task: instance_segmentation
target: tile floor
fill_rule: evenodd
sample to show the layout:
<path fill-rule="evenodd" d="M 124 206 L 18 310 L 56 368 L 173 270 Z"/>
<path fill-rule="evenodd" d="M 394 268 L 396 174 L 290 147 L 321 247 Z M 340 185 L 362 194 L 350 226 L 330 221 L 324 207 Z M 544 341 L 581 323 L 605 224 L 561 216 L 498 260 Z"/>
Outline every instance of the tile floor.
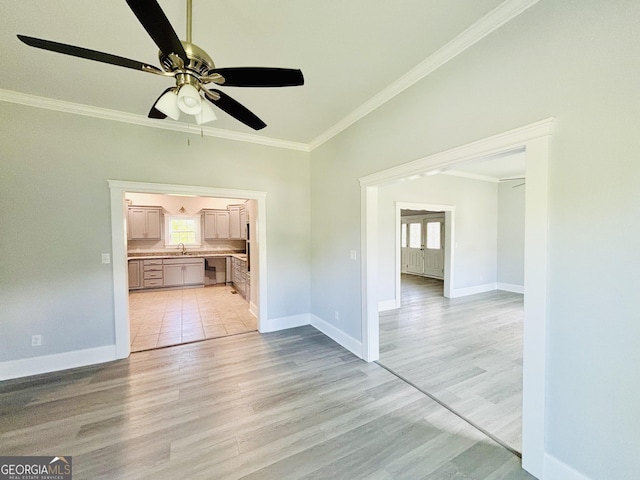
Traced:
<path fill-rule="evenodd" d="M 253 331 L 257 329 L 256 318 L 250 313 L 247 301 L 240 295 L 230 286 L 217 285 L 201 288 L 154 291 L 134 291 L 129 294 L 131 340 L 131 351 L 134 352 L 206 339 Z"/>

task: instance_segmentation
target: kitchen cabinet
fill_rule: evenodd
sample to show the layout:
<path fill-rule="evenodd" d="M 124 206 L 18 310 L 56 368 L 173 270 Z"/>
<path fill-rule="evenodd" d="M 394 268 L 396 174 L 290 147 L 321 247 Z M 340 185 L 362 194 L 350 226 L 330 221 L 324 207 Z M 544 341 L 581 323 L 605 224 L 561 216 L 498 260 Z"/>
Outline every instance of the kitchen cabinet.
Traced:
<path fill-rule="evenodd" d="M 241 220 L 241 210 L 244 210 L 244 207 L 240 205 L 228 205 L 229 217 L 229 239 L 242 239 L 242 229 L 243 231 Z"/>
<path fill-rule="evenodd" d="M 130 260 L 128 263 L 128 284 L 130 290 L 143 288 L 142 264 L 142 260 Z"/>
<path fill-rule="evenodd" d="M 132 207 L 128 207 L 128 240 L 161 240 L 162 234 L 162 207 Z"/>
<path fill-rule="evenodd" d="M 203 235 L 204 239 L 208 240 L 215 239 L 230 239 L 230 212 L 227 210 L 203 209 L 203 224 L 204 222 Z"/>
<path fill-rule="evenodd" d="M 241 239 L 246 240 L 247 238 L 247 227 L 249 220 L 248 212 L 246 207 L 242 206 L 240 213 L 241 238 Z"/>
<path fill-rule="evenodd" d="M 199 285 L 204 284 L 204 258 L 177 258 L 173 259 L 163 259 L 163 286 L 168 287 L 195 285 Z"/>
<path fill-rule="evenodd" d="M 143 265 L 143 284 L 144 288 L 163 287 L 163 266 L 162 259 L 146 259 L 142 261 Z"/>
<path fill-rule="evenodd" d="M 232 257 L 232 282 L 237 291 L 244 297 L 246 298 L 247 261 L 236 257 Z"/>

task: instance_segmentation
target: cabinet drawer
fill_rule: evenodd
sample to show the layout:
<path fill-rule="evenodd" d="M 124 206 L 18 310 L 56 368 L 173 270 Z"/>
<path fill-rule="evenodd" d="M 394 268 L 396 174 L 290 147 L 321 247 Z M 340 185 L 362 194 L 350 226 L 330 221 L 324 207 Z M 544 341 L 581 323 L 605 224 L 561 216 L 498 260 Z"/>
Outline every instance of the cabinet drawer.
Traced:
<path fill-rule="evenodd" d="M 162 265 L 163 261 L 162 259 L 149 259 L 147 260 L 143 260 L 145 266 L 152 265 Z"/>
<path fill-rule="evenodd" d="M 163 278 L 163 274 L 162 270 L 158 271 L 145 271 L 144 274 L 144 278 L 145 280 L 152 279 L 161 279 Z"/>
<path fill-rule="evenodd" d="M 163 281 L 160 277 L 160 279 L 145 279 L 144 282 L 144 287 L 162 287 L 163 285 Z"/>
<path fill-rule="evenodd" d="M 173 259 L 164 259 L 163 261 L 164 265 L 172 265 L 179 264 L 183 265 L 192 264 L 204 264 L 204 258 L 199 257 L 197 258 L 190 258 L 180 257 Z"/>
<path fill-rule="evenodd" d="M 144 271 L 162 271 L 163 266 L 161 265 L 163 264 L 156 265 L 158 264 L 154 264 L 152 265 L 144 265 Z"/>

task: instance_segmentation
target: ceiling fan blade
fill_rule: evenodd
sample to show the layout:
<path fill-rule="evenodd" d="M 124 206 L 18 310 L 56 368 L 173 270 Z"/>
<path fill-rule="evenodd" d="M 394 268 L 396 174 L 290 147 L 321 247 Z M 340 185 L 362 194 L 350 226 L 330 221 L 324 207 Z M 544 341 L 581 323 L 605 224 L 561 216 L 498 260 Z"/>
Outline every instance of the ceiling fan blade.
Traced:
<path fill-rule="evenodd" d="M 126 0 L 129 6 L 147 32 L 163 54 L 168 55 L 173 53 L 179 56 L 187 66 L 189 62 L 183 46 L 171 24 L 156 0 Z"/>
<path fill-rule="evenodd" d="M 167 115 L 156 109 L 156 105 L 162 96 L 166 93 L 174 89 L 174 87 L 170 87 L 163 91 L 162 93 L 156 100 L 150 110 L 148 114 L 148 118 L 159 119 L 163 119 L 167 118 Z"/>
<path fill-rule="evenodd" d="M 206 98 L 219 108 L 236 119 L 255 130 L 259 130 L 266 127 L 266 123 L 245 107 L 234 99 L 221 91 L 215 89 L 209 90 L 202 89 Z M 217 100 L 211 93 L 217 94 L 218 98 Z"/>
<path fill-rule="evenodd" d="M 249 87 L 276 87 L 299 86 L 304 84 L 304 78 L 300 69 L 293 69 L 262 67 L 232 67 L 230 68 L 217 68 L 209 71 L 209 75 L 218 74 L 224 78 L 222 85 L 228 86 Z"/>
<path fill-rule="evenodd" d="M 164 75 L 163 71 L 156 67 L 145 63 L 106 53 L 84 48 L 60 43 L 36 38 L 22 35 L 16 35 L 22 42 L 30 46 L 37 48 L 95 61 L 153 73 Z"/>

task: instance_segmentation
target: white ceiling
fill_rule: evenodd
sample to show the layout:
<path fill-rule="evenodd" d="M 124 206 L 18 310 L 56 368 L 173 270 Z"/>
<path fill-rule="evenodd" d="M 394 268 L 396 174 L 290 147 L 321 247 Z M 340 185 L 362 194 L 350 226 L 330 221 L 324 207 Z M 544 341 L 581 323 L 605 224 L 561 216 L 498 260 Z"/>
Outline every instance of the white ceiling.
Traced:
<path fill-rule="evenodd" d="M 378 0 L 194 0 L 193 41 L 209 53 L 218 67 L 239 66 L 271 66 L 303 69 L 306 84 L 301 87 L 266 89 L 224 88 L 225 92 L 241 102 L 269 124 L 257 133 L 220 111 L 214 127 L 233 132 L 250 133 L 276 139 L 309 144 L 430 56 L 501 4 L 504 0 L 401 0 L 397 2 Z M 0 76 L 0 89 L 145 116 L 158 96 L 173 80 L 128 69 L 31 48 L 16 39 L 17 33 L 97 50 L 157 65 L 157 48 L 123 0 L 99 1 L 76 0 L 52 1 L 30 0 L 3 0 L 0 4 L 0 54 L 4 67 Z M 158 0 L 180 38 L 184 39 L 186 0 Z M 505 3 L 528 3 L 524 0 L 509 0 Z"/>
<path fill-rule="evenodd" d="M 271 66 L 303 69 L 305 86 L 273 89 L 222 87 L 226 92 L 249 108 L 269 125 L 257 133 L 219 110 L 215 129 L 308 144 L 334 129 L 381 91 L 392 89 L 399 77 L 412 72 L 464 31 L 487 20 L 501 4 L 526 4 L 527 0 L 409 0 L 394 2 L 378 0 L 214 0 L 194 0 L 193 41 L 210 54 L 218 66 Z M 158 95 L 173 83 L 171 79 L 28 47 L 16 38 L 17 33 L 97 50 L 157 65 L 157 49 L 124 0 L 101 1 L 71 0 L 44 2 L 37 0 L 3 0 L 0 4 L 0 56 L 5 66 L 0 75 L 0 89 L 133 114 L 144 118 Z M 487 158 L 454 168 L 456 172 L 496 179 L 522 176 L 524 172 L 524 155 Z M 158 0 L 180 38 L 184 38 L 186 30 L 186 0 Z"/>

